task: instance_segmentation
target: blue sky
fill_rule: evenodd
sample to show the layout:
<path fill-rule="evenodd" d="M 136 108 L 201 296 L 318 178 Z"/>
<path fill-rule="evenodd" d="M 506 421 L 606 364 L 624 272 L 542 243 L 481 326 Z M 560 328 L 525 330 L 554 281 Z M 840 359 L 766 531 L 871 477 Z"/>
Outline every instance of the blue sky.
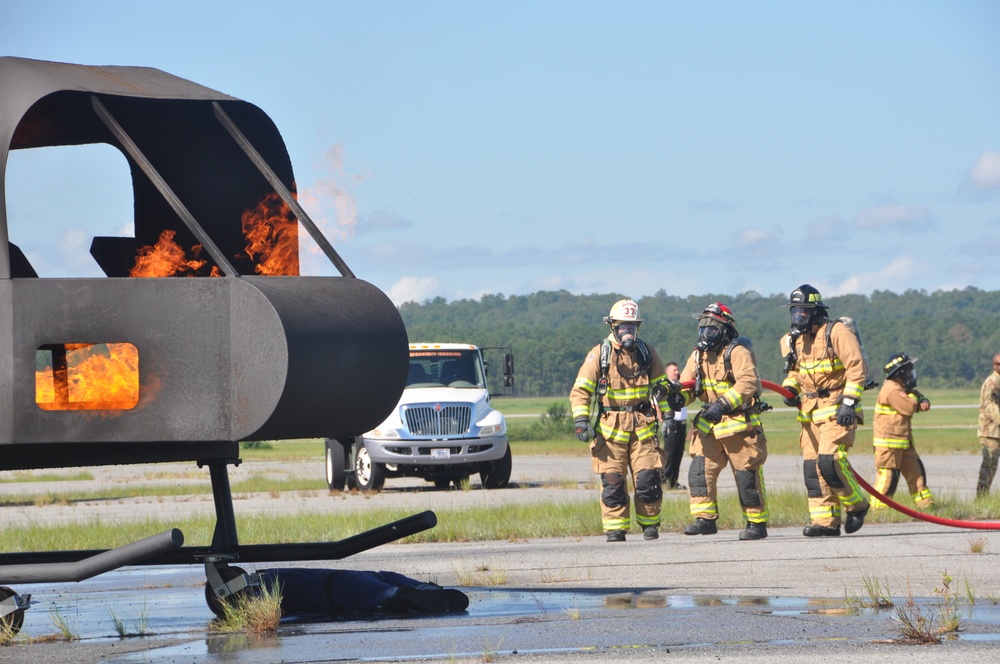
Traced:
<path fill-rule="evenodd" d="M 1000 288 L 1000 2 L 942 2 L 480 2 L 434 1 L 141 2 L 10 0 L 0 3 L 0 54 L 93 65 L 138 65 L 161 69 L 256 104 L 274 120 L 288 147 L 304 205 L 354 272 L 400 302 L 441 296 L 449 300 L 562 289 L 576 293 L 677 294 L 785 293 L 807 281 L 829 296 L 878 290 Z M 15 152 L 7 166 L 7 201 L 12 240 L 23 247 L 42 276 L 99 276 L 86 250 L 93 235 L 128 234 L 132 203 L 124 158 L 107 146 Z"/>

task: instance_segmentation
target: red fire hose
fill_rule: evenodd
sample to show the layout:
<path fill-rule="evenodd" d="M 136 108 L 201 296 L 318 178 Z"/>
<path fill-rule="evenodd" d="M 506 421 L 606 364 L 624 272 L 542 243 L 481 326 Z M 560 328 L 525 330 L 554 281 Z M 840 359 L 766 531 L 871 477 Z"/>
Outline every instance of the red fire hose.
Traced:
<path fill-rule="evenodd" d="M 985 530 L 1000 530 L 1000 522 L 986 522 L 949 519 L 920 512 L 901 505 L 876 490 L 861 477 L 852 467 L 852 472 L 861 487 L 870 494 L 897 511 L 913 518 L 936 524 L 952 527 Z M 761 383 L 764 388 L 772 391 L 785 398 L 791 398 L 794 394 L 777 384 L 763 379 Z M 694 387 L 694 381 L 685 381 L 681 383 L 683 388 L 690 389 Z"/>

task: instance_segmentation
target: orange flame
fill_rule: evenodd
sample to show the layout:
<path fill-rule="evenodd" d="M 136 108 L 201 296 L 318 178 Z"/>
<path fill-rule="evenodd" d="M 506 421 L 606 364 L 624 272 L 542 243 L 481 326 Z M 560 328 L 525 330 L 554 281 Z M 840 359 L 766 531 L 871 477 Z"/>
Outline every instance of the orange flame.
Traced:
<path fill-rule="evenodd" d="M 130 277 L 168 277 L 187 272 L 192 276 L 208 262 L 203 260 L 188 260 L 185 252 L 173 239 L 176 234 L 174 230 L 163 230 L 155 246 L 146 246 L 139 249 L 135 264 L 130 273 Z M 201 245 L 195 245 L 192 250 L 196 257 L 200 253 Z"/>
<path fill-rule="evenodd" d="M 264 197 L 254 209 L 245 211 L 242 216 L 242 228 L 247 240 L 246 253 L 255 263 L 255 270 L 258 274 L 276 276 L 297 276 L 299 272 L 298 239 L 298 223 L 291 211 L 277 193 L 271 193 Z"/>
<path fill-rule="evenodd" d="M 139 394 L 138 351 L 132 344 L 126 343 L 96 344 L 64 344 L 55 346 L 53 351 L 39 351 L 46 354 L 46 359 L 51 359 L 51 365 L 36 370 L 36 402 L 39 408 L 46 410 L 123 410 L 132 408 L 138 404 Z"/>

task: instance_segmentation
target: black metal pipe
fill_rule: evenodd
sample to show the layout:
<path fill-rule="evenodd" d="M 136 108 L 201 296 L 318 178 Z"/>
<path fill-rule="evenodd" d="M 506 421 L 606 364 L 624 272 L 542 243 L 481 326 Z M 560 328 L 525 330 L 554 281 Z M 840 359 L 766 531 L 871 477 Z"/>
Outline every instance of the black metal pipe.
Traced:
<path fill-rule="evenodd" d="M 98 552 L 79 560 L 64 562 L 40 562 L 0 566 L 0 583 L 8 584 L 21 583 L 47 583 L 69 581 L 78 582 L 121 567 L 138 564 L 149 559 L 180 548 L 184 540 L 182 532 L 177 528 L 114 549 Z M 37 554 L 31 554 L 33 559 L 37 560 Z"/>
<path fill-rule="evenodd" d="M 227 551 L 221 552 L 204 547 L 182 547 L 175 550 L 163 552 L 157 556 L 128 564 L 137 565 L 159 565 L 202 564 L 205 557 L 217 553 L 233 553 L 238 561 L 247 563 L 322 560 L 339 560 L 393 541 L 433 528 L 437 523 L 436 514 L 428 510 L 344 539 L 333 542 L 239 545 Z M 0 562 L 11 567 L 35 563 L 46 564 L 73 562 L 103 553 L 101 550 L 80 550 L 10 553 L 0 554 Z M 0 584 L 7 580 L 0 575 Z M 0 571 L 8 568 L 0 566 Z"/>
<path fill-rule="evenodd" d="M 328 258 L 343 276 L 353 278 L 354 274 L 335 250 L 332 245 L 318 228 L 288 189 L 216 100 L 211 103 L 216 117 L 237 144 L 251 160 L 289 208 Z"/>
<path fill-rule="evenodd" d="M 198 240 L 224 275 L 230 277 L 240 277 L 239 273 L 221 251 L 213 239 L 209 236 L 169 185 L 118 122 L 96 96 L 92 94 L 91 99 L 94 111 L 120 143 L 122 147 L 143 171 L 181 220 Z"/>
<path fill-rule="evenodd" d="M 238 466 L 239 460 L 216 460 L 200 462 L 198 466 L 207 465 L 209 469 L 216 515 L 217 520 L 212 543 L 212 551 L 230 551 L 238 546 L 238 536 L 227 466 L 231 463 Z"/>

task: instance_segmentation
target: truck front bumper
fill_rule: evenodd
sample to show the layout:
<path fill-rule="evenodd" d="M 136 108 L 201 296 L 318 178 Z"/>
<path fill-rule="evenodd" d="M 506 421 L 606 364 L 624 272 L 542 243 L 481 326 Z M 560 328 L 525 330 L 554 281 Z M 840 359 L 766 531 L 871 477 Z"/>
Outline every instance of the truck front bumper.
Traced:
<path fill-rule="evenodd" d="M 493 436 L 484 438 L 441 440 L 425 440 L 377 439 L 365 437 L 362 439 L 369 456 L 373 462 L 399 465 L 444 466 L 459 464 L 473 464 L 494 461 L 502 458 L 507 450 L 508 440 L 506 436 Z"/>

